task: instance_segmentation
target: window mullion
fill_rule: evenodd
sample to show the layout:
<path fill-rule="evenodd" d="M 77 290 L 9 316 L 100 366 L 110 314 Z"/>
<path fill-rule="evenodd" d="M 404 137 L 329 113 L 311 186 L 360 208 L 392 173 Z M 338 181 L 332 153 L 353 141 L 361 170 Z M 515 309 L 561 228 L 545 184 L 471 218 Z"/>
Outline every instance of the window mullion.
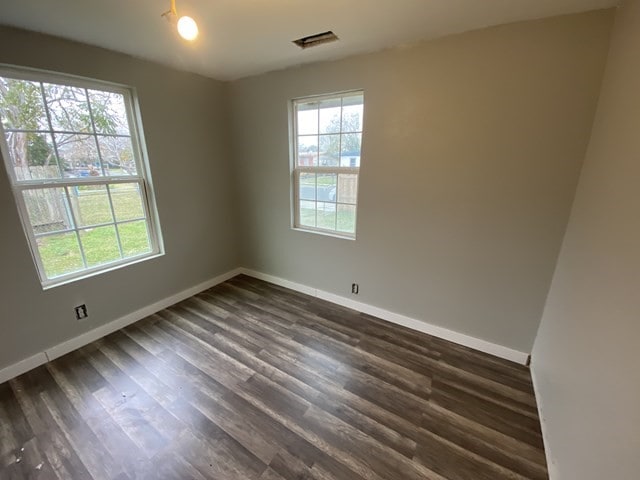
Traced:
<path fill-rule="evenodd" d="M 304 166 L 296 168 L 301 172 L 308 173 L 333 174 L 359 174 L 359 167 L 312 167 Z"/>
<path fill-rule="evenodd" d="M 143 149 L 144 146 L 141 137 L 142 133 L 137 122 L 137 117 L 135 113 L 136 106 L 133 99 L 130 95 L 126 95 L 124 100 L 127 119 L 129 126 L 129 134 L 132 144 L 132 150 L 138 175 L 142 175 L 145 171 L 148 176 L 147 165 L 143 165 L 143 158 L 144 154 Z"/>
<path fill-rule="evenodd" d="M 133 176 L 131 177 L 92 177 L 89 179 L 48 179 L 47 181 L 35 182 L 23 182 L 17 183 L 13 186 L 19 190 L 25 190 L 46 188 L 74 186 L 87 186 L 104 185 L 130 183 L 140 183 L 143 179 L 137 176 Z"/>
<path fill-rule="evenodd" d="M 320 140 L 321 136 L 320 125 L 320 102 L 318 102 L 318 106 L 317 111 L 318 111 L 317 118 L 317 151 L 316 166 L 320 166 Z"/>
<path fill-rule="evenodd" d="M 60 175 L 60 178 L 64 178 L 64 173 L 60 156 L 58 150 L 57 141 L 54 133 L 53 128 L 51 117 L 43 84 L 42 82 L 39 82 L 43 103 L 44 108 L 47 119 L 47 123 L 49 127 L 49 132 L 51 136 L 52 141 L 55 155 L 56 155 L 56 161 Z"/>
<path fill-rule="evenodd" d="M 151 200 L 148 194 L 147 186 L 147 182 L 141 179 L 138 183 L 138 188 L 140 189 L 143 200 L 143 208 L 145 217 L 144 219 L 147 226 L 148 236 L 152 248 L 154 249 L 159 247 L 157 240 L 159 237 L 159 233 L 156 226 L 155 221 L 152 221 L 151 216 Z"/>
<path fill-rule="evenodd" d="M 11 129 L 5 129 L 5 132 L 12 133 L 40 133 L 38 134 L 47 133 L 52 133 L 48 130 L 38 129 L 33 130 L 27 129 L 17 129 L 13 128 Z M 56 130 L 56 133 L 60 134 L 73 135 L 88 135 L 84 132 L 62 130 Z M 100 134 L 106 137 L 123 138 L 131 138 L 131 135 L 121 134 L 108 134 Z"/>
<path fill-rule="evenodd" d="M 335 209 L 335 217 L 334 228 L 337 232 L 338 229 L 337 227 L 338 219 L 338 204 L 339 186 L 340 178 L 339 174 L 336 174 L 336 182 L 335 203 L 334 202 Z"/>
<path fill-rule="evenodd" d="M 107 185 L 106 188 L 111 212 L 114 224 L 115 231 L 119 250 L 121 258 L 124 258 L 124 256 L 117 221 L 113 204 L 110 185 Z"/>
<path fill-rule="evenodd" d="M 107 177 L 101 153 L 97 135 L 97 131 L 94 118 L 90 98 L 89 100 L 88 89 L 84 87 L 84 90 L 88 107 L 89 115 L 93 132 L 93 135 L 96 146 L 96 150 L 100 164 L 103 177 Z"/>
<path fill-rule="evenodd" d="M 341 97 L 340 102 L 340 129 L 338 159 L 338 166 L 341 167 L 342 165 L 342 149 L 343 127 L 343 121 L 344 97 Z M 336 184 L 335 213 L 334 230 L 338 231 L 337 225 L 338 221 L 338 206 L 339 182 L 340 177 L 339 173 L 335 173 L 336 177 Z"/>
<path fill-rule="evenodd" d="M 320 144 L 321 133 L 320 126 L 321 100 L 319 100 L 317 104 L 318 105 L 317 112 L 318 110 L 317 127 L 317 132 L 318 134 L 317 139 L 317 143 L 318 147 L 317 150 L 317 154 L 316 167 L 320 167 L 320 155 L 321 153 L 320 148 L 321 142 Z M 318 183 L 317 172 L 314 176 L 314 208 L 315 218 L 314 225 L 317 229 L 318 221 Z"/>
<path fill-rule="evenodd" d="M 341 98 L 340 109 L 340 125 L 339 134 L 340 132 L 339 141 L 338 162 L 338 166 L 341 166 L 342 150 L 343 127 L 343 115 L 344 97 Z"/>
<path fill-rule="evenodd" d="M 294 165 L 293 176 L 293 180 L 294 192 L 293 196 L 294 202 L 294 227 L 300 226 L 300 207 L 299 209 L 300 204 L 299 191 L 300 190 L 299 183 L 299 172 Z"/>
<path fill-rule="evenodd" d="M 64 187 L 65 194 L 67 202 L 66 202 L 69 207 L 69 214 L 71 218 L 78 243 L 80 250 L 83 263 L 85 269 L 88 268 L 88 264 L 86 258 L 82 241 L 80 237 L 79 226 L 77 222 L 75 214 L 69 193 L 68 188 L 70 187 Z"/>

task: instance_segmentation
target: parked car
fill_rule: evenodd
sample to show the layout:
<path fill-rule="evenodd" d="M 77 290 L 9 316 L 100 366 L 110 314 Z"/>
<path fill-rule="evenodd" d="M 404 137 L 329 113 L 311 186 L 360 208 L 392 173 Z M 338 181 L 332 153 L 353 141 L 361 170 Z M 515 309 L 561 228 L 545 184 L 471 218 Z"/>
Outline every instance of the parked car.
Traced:
<path fill-rule="evenodd" d="M 300 199 L 305 200 L 314 200 L 328 202 L 336 202 L 336 185 L 331 185 L 326 186 L 324 185 L 317 185 L 317 198 L 316 195 L 316 188 L 314 185 L 302 184 L 300 186 Z"/>

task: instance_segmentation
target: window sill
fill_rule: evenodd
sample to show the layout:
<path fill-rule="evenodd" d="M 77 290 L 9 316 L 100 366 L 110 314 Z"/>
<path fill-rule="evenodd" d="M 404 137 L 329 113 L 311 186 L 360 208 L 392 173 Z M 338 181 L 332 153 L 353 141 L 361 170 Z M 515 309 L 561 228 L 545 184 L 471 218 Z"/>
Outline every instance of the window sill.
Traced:
<path fill-rule="evenodd" d="M 137 264 L 146 261 L 158 258 L 164 255 L 164 252 L 156 252 L 143 256 L 130 259 L 107 266 L 99 267 L 94 270 L 78 272 L 62 277 L 42 282 L 42 287 L 44 291 L 83 280 L 119 269 Z"/>
<path fill-rule="evenodd" d="M 342 234 L 338 232 L 334 232 L 310 228 L 298 227 L 292 227 L 292 230 L 299 232 L 315 234 L 339 239 L 355 241 L 356 239 L 356 235 Z"/>

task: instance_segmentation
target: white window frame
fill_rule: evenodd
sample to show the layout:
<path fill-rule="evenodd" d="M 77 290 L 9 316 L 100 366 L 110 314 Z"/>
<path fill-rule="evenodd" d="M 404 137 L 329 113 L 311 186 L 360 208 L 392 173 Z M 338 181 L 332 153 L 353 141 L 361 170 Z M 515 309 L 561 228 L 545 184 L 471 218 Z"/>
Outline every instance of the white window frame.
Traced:
<path fill-rule="evenodd" d="M 296 106 L 298 103 L 319 102 L 326 100 L 333 100 L 356 95 L 364 95 L 364 90 L 359 89 L 319 95 L 295 98 L 290 103 L 289 113 L 290 123 L 290 158 L 292 210 L 292 229 L 301 231 L 321 234 L 351 240 L 356 240 L 358 209 L 358 198 L 356 198 L 355 205 L 354 232 L 352 233 L 331 229 L 302 225 L 300 221 L 300 190 L 299 186 L 300 175 L 304 173 L 329 174 L 356 174 L 358 183 L 357 196 L 359 198 L 360 184 L 360 167 L 322 166 L 298 166 L 298 140 Z M 361 130 L 357 132 L 342 131 L 342 124 L 339 134 L 359 133 L 361 137 L 361 150 L 364 136 L 364 117 Z M 336 197 L 336 209 L 339 204 Z M 362 161 L 362 154 L 360 160 L 360 166 Z"/>
<path fill-rule="evenodd" d="M 43 83 L 52 83 L 85 89 L 89 89 L 122 94 L 124 97 L 130 136 L 137 174 L 124 176 L 103 176 L 93 177 L 70 178 L 42 179 L 18 180 L 9 153 L 4 127 L 0 121 L 0 148 L 22 225 L 43 289 L 47 289 L 110 271 L 143 261 L 158 257 L 164 254 L 164 248 L 151 177 L 137 96 L 134 88 L 123 85 L 66 74 L 4 64 L 0 64 L 0 77 Z M 113 185 L 126 183 L 139 185 L 150 245 L 150 251 L 139 255 L 125 258 L 87 268 L 87 263 L 82 243 L 78 237 L 80 251 L 85 269 L 51 278 L 47 277 L 38 249 L 35 232 L 32 227 L 22 191 L 44 188 L 64 188 L 69 199 L 68 189 L 83 185 Z M 113 225 L 117 232 L 118 225 L 141 220 L 142 218 L 117 222 L 109 188 L 107 188 L 113 221 L 90 227 L 94 227 Z M 69 214 L 73 227 L 56 233 L 79 233 L 84 227 L 77 224 L 74 212 L 70 209 Z M 54 150 L 58 156 L 53 127 L 47 110 L 47 119 L 48 129 L 43 131 L 51 134 Z M 93 131 L 90 135 L 96 138 L 98 134 L 95 130 L 93 114 L 90 112 Z M 123 258 L 119 232 L 116 236 L 120 253 Z M 55 129 L 55 133 L 72 134 L 86 134 L 82 132 L 62 132 Z M 104 168 L 99 146 L 97 146 L 99 160 Z M 58 157 L 57 164 L 62 168 Z"/>

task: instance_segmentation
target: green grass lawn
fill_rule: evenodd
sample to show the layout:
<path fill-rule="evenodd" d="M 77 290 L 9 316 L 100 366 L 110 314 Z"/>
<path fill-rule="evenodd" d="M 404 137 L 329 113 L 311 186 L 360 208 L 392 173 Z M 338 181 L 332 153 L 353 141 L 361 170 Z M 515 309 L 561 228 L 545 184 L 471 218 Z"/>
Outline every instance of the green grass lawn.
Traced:
<path fill-rule="evenodd" d="M 354 209 L 342 209 L 338 205 L 338 211 L 323 211 L 321 206 L 317 212 L 317 224 L 316 221 L 316 210 L 311 208 L 300 208 L 300 222 L 302 226 L 307 226 L 333 230 L 337 228 L 338 232 L 349 233 L 355 233 L 355 222 L 356 218 Z"/>
<path fill-rule="evenodd" d="M 77 222 L 81 229 L 79 235 L 89 268 L 121 259 L 114 225 L 90 227 L 95 224 L 114 222 L 106 190 L 102 187 L 79 187 L 77 194 L 72 196 L 71 205 Z M 138 191 L 127 186 L 117 185 L 111 191 L 116 222 L 128 222 L 118 224 L 118 230 L 124 258 L 133 257 L 150 251 L 146 220 L 128 221 L 144 217 L 144 211 Z M 48 279 L 84 269 L 78 238 L 75 232 L 39 237 L 38 248 Z M 301 208 L 301 225 L 333 230 L 337 227 L 338 232 L 355 233 L 355 207 L 350 207 L 338 205 L 323 212 L 322 206 L 318 209 L 316 222 L 316 210 L 312 208 Z"/>
<path fill-rule="evenodd" d="M 47 236 L 38 239 L 38 248 L 48 279 L 83 269 L 84 266 L 76 234 L 72 232 Z M 116 233 L 115 225 L 81 229 L 79 236 L 89 268 L 121 259 Z M 113 221 L 106 190 L 94 187 L 79 187 L 77 196 L 72 196 L 72 209 L 80 227 Z M 136 256 L 150 251 L 146 220 L 118 224 L 118 230 L 124 258 Z M 144 217 L 144 211 L 138 191 L 119 185 L 112 189 L 112 198 L 116 218 L 118 222 Z"/>
<path fill-rule="evenodd" d="M 71 195 L 71 200 L 73 211 L 79 226 L 86 226 L 112 222 L 112 216 L 107 193 L 106 188 L 101 186 L 97 187 L 93 186 L 78 187 L 77 195 Z M 141 200 L 141 196 L 136 189 L 132 188 L 130 184 L 112 185 L 110 189 L 116 221 L 124 221 L 144 217 L 144 211 Z"/>
<path fill-rule="evenodd" d="M 313 201 L 307 202 L 303 202 L 300 211 L 300 222 L 302 226 L 306 226 L 332 230 L 336 230 L 343 233 L 355 233 L 355 227 L 356 219 L 355 206 L 340 205 L 334 206 L 328 203 L 329 208 L 323 209 L 322 203 L 318 204 L 317 216 Z M 326 174 L 302 173 L 300 177 L 300 184 L 315 187 L 320 187 L 337 186 L 338 174 Z M 354 177 L 351 175 L 341 175 L 341 179 Z M 310 207 L 305 209 L 305 203 Z"/>

